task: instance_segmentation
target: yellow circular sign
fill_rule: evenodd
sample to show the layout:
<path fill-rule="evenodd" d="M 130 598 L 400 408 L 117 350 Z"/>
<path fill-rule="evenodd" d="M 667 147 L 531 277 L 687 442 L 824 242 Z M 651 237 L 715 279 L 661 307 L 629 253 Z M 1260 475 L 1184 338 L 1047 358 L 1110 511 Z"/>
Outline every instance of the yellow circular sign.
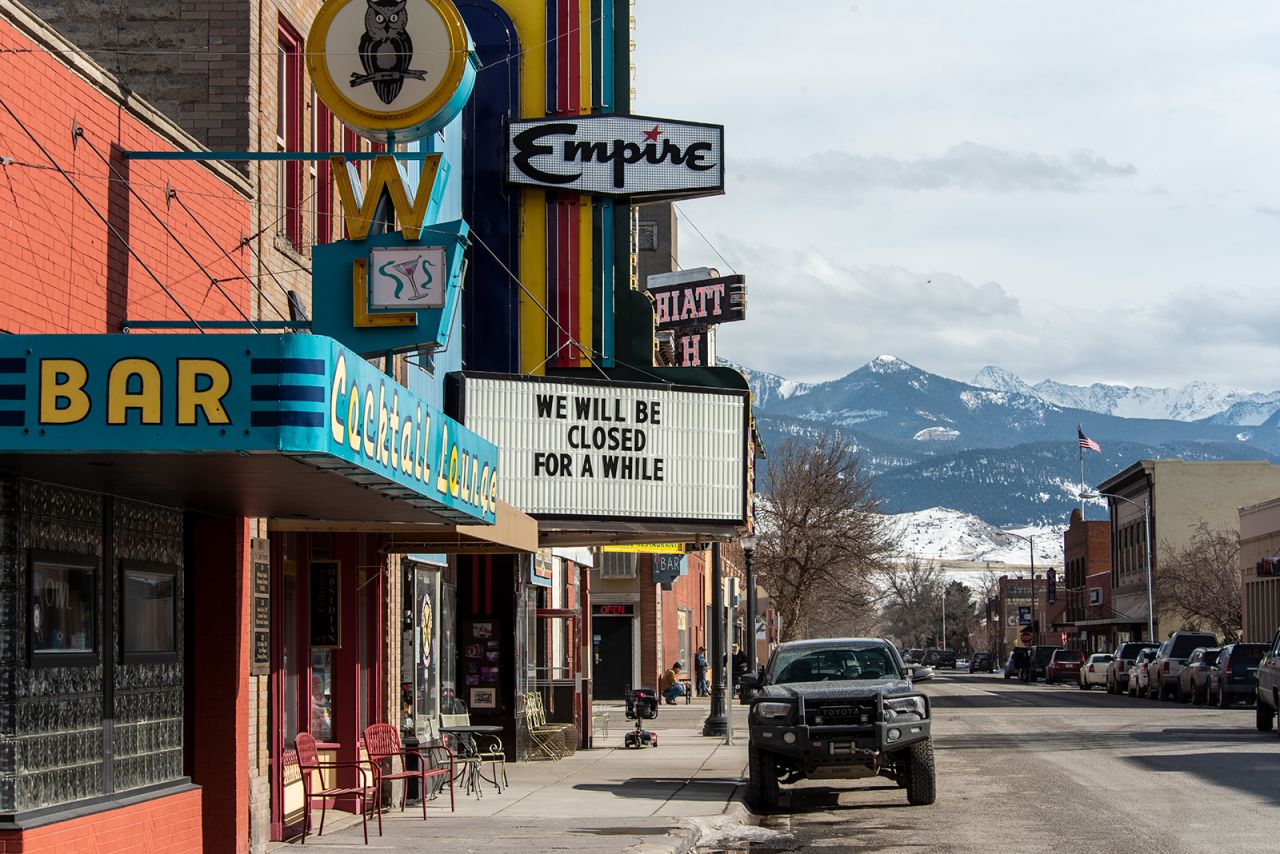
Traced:
<path fill-rule="evenodd" d="M 476 62 L 467 30 L 457 8 L 448 0 L 327 0 L 318 12 L 309 34 L 306 63 L 318 95 L 338 119 L 367 137 L 384 143 L 421 138 L 445 126 L 462 110 L 474 85 Z"/>

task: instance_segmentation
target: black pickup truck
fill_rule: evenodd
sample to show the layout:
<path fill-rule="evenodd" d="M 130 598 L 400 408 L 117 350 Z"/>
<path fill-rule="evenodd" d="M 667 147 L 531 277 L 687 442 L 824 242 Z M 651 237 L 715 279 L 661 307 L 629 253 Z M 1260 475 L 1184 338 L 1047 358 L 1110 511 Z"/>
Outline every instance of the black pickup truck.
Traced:
<path fill-rule="evenodd" d="M 789 642 L 776 648 L 767 667 L 755 676 L 743 676 L 743 686 L 753 690 L 749 715 L 749 763 L 748 800 L 756 809 L 776 810 L 781 784 L 806 779 L 856 779 L 882 776 L 893 780 L 906 791 L 910 805 L 933 804 L 936 794 L 929 697 L 913 689 L 899 654 L 890 642 L 870 637 Z"/>

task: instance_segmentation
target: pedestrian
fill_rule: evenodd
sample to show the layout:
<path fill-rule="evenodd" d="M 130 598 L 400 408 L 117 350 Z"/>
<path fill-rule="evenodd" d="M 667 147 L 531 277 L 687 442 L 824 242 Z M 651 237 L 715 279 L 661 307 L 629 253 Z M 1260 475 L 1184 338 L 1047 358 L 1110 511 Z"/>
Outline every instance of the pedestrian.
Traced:
<path fill-rule="evenodd" d="M 695 658 L 695 665 L 696 687 L 697 696 L 701 697 L 709 695 L 708 674 L 709 664 L 706 654 L 706 648 L 703 646 L 698 648 Z"/>
<path fill-rule="evenodd" d="M 748 662 L 746 652 L 741 650 L 739 644 L 735 643 L 732 646 L 732 670 L 733 692 L 736 695 L 738 691 L 738 684 L 741 676 L 747 672 L 748 668 Z"/>
<path fill-rule="evenodd" d="M 685 692 L 684 687 L 680 680 L 682 665 L 679 661 L 673 663 L 671 668 L 662 674 L 659 681 L 659 690 L 668 704 L 674 704 L 678 697 L 684 696 Z"/>

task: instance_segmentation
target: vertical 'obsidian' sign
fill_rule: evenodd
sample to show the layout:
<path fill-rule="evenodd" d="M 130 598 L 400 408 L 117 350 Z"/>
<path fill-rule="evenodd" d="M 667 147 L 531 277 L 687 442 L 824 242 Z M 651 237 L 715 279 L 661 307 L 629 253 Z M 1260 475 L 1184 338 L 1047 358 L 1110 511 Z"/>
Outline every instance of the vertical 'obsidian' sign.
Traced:
<path fill-rule="evenodd" d="M 340 567 L 338 561 L 319 561 L 311 563 L 310 574 L 310 645 L 314 648 L 336 648 L 341 646 L 340 617 L 341 608 L 340 593 Z"/>
<path fill-rule="evenodd" d="M 250 542 L 252 573 L 252 631 L 253 643 L 251 652 L 250 675 L 265 675 L 269 673 L 271 654 L 270 629 L 270 569 L 269 540 L 261 538 L 253 538 Z"/>

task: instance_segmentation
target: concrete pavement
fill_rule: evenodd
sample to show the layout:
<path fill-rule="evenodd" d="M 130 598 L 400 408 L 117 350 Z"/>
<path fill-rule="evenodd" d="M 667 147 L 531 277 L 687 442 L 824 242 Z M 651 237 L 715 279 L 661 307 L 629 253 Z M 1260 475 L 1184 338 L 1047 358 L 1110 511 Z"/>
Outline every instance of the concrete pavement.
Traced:
<path fill-rule="evenodd" d="M 447 796 L 430 802 L 426 822 L 415 808 L 383 815 L 384 836 L 380 838 L 373 829 L 366 849 L 358 821 L 343 820 L 340 830 L 327 825 L 324 837 L 309 836 L 305 846 L 337 851 L 367 851 L 535 852 L 549 850 L 663 852 L 692 850 L 707 829 L 720 825 L 738 827 L 749 818 L 740 801 L 741 781 L 746 772 L 745 708 L 732 706 L 740 737 L 734 746 L 699 734 L 709 706 L 705 699 L 689 705 L 662 705 L 658 719 L 645 725 L 659 734 L 659 747 L 632 751 L 622 748 L 623 734 L 630 728 L 621 705 L 599 705 L 596 710 L 610 712 L 610 736 L 596 739 L 597 748 L 554 762 L 508 763 L 509 786 L 500 795 L 488 785 L 482 798 L 457 793 L 457 812 L 449 813 Z"/>

